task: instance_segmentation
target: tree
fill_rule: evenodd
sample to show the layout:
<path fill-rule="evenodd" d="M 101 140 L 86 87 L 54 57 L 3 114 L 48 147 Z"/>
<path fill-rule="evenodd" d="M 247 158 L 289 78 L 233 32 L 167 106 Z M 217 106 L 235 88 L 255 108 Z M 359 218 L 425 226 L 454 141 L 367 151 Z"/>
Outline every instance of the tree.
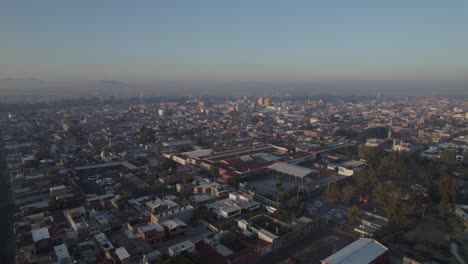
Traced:
<path fill-rule="evenodd" d="M 406 176 L 407 172 L 407 168 L 406 163 L 401 154 L 397 152 L 394 152 L 389 155 L 385 156 L 380 163 L 380 164 L 377 171 L 380 176 L 385 179 L 394 178 L 402 178 Z"/>
<path fill-rule="evenodd" d="M 357 185 L 358 189 L 358 190 L 362 195 L 367 196 L 371 193 L 372 189 L 375 184 L 376 180 L 377 180 L 375 175 L 376 175 L 375 171 L 373 169 L 369 169 L 363 168 L 358 171 L 353 177 Z"/>
<path fill-rule="evenodd" d="M 284 178 L 284 176 L 280 174 L 276 174 L 274 178 L 275 178 L 276 182 L 276 186 L 278 190 L 279 190 L 282 185 L 282 182 Z"/>
<path fill-rule="evenodd" d="M 385 207 L 388 195 L 388 194 L 391 189 L 390 185 L 388 183 L 380 182 L 379 182 L 374 190 L 374 196 L 378 204 L 378 207 Z"/>
<path fill-rule="evenodd" d="M 385 127 L 376 127 L 374 128 L 368 128 L 364 133 L 364 135 L 367 139 L 372 138 L 383 138 L 387 137 L 388 133 L 388 129 Z"/>
<path fill-rule="evenodd" d="M 170 159 L 166 159 L 161 163 L 160 167 L 159 176 L 162 177 L 166 177 L 166 176 L 174 174 L 176 170 L 177 166 L 177 162 L 174 161 Z"/>
<path fill-rule="evenodd" d="M 289 188 L 289 189 L 282 193 L 279 200 L 281 201 L 285 201 L 295 196 L 296 196 L 298 189 L 297 187 L 292 187 L 294 188 Z"/>
<path fill-rule="evenodd" d="M 287 205 L 290 209 L 294 209 L 298 208 L 300 204 L 300 200 L 296 198 L 292 198 L 292 199 L 288 201 Z"/>
<path fill-rule="evenodd" d="M 403 205 L 401 201 L 402 194 L 400 189 L 396 189 L 391 191 L 388 194 L 388 205 L 386 209 L 386 215 L 389 220 L 393 222 L 398 224 L 402 224 L 406 223 L 407 219 L 408 213 L 406 209 Z"/>
<path fill-rule="evenodd" d="M 341 128 L 340 128 L 336 130 L 335 131 L 333 135 L 336 136 L 340 136 L 350 138 L 358 136 L 356 135 L 358 134 L 354 131 L 348 128 L 347 129 Z"/>
<path fill-rule="evenodd" d="M 340 194 L 335 184 L 329 184 L 325 192 L 325 198 L 328 202 L 332 203 L 336 203 L 340 201 Z"/>
<path fill-rule="evenodd" d="M 235 233 L 234 233 L 230 231 L 227 231 L 223 232 L 220 238 L 220 242 L 226 246 L 237 251 L 243 248 L 242 242 L 240 240 Z"/>
<path fill-rule="evenodd" d="M 373 169 L 377 169 L 379 166 L 382 160 L 387 154 L 382 148 L 378 147 L 368 147 L 364 145 L 361 145 L 358 150 L 358 154 L 359 158 L 364 159 L 368 162 L 369 167 Z"/>
<path fill-rule="evenodd" d="M 126 192 L 122 192 L 120 195 L 120 197 L 117 202 L 117 205 L 120 210 L 127 208 L 127 202 L 130 197 L 130 193 Z"/>
<path fill-rule="evenodd" d="M 337 252 L 337 248 L 336 244 L 334 244 L 332 245 L 331 254 L 335 254 Z"/>
<path fill-rule="evenodd" d="M 407 222 L 407 212 L 405 208 L 400 206 L 389 206 L 386 210 L 386 215 L 389 220 L 397 224 L 403 224 Z"/>
<path fill-rule="evenodd" d="M 440 162 L 448 167 L 445 169 L 448 171 L 446 172 L 452 171 L 456 166 L 456 152 L 452 150 L 448 150 L 441 153 L 440 158 Z"/>
<path fill-rule="evenodd" d="M 346 185 L 342 190 L 342 195 L 343 201 L 345 204 L 349 204 L 350 201 L 353 196 L 355 195 L 356 191 L 356 187 L 355 187 L 352 185 Z"/>
<path fill-rule="evenodd" d="M 228 184 L 236 188 L 238 188 L 240 181 L 240 177 L 236 175 L 236 176 L 229 177 L 227 181 Z"/>
<path fill-rule="evenodd" d="M 447 201 L 443 200 L 441 200 L 440 204 L 438 206 L 439 215 L 442 217 L 446 217 L 449 214 L 450 210 L 450 206 Z"/>
<path fill-rule="evenodd" d="M 284 178 L 284 176 L 280 174 L 276 174 L 275 177 L 274 177 L 277 182 L 282 182 Z"/>
<path fill-rule="evenodd" d="M 347 208 L 346 212 L 346 216 L 348 220 L 349 221 L 353 223 L 357 220 L 358 213 L 360 208 L 355 205 L 352 206 Z"/>
<path fill-rule="evenodd" d="M 183 177 L 182 183 L 185 185 L 190 183 L 190 178 L 188 177 Z"/>
<path fill-rule="evenodd" d="M 209 169 L 209 173 L 213 176 L 218 176 L 219 172 L 219 169 L 213 164 L 211 164 Z"/>
<path fill-rule="evenodd" d="M 201 204 L 197 205 L 193 212 L 193 218 L 198 219 L 204 219 L 208 217 L 208 209 L 205 205 Z"/>
<path fill-rule="evenodd" d="M 453 176 L 448 175 L 439 180 L 437 184 L 439 192 L 441 196 L 442 201 L 455 203 L 456 197 L 458 192 L 459 186 L 457 179 Z"/>
<path fill-rule="evenodd" d="M 277 189 L 279 190 L 282 185 L 282 182 L 281 181 L 277 181 L 276 184 Z"/>

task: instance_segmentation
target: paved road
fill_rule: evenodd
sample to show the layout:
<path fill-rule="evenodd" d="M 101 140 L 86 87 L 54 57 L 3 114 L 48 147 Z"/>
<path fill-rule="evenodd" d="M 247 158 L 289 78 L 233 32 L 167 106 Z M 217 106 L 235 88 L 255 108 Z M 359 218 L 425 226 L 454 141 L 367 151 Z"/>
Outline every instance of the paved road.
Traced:
<path fill-rule="evenodd" d="M 300 264 L 301 263 L 314 263 L 319 264 L 320 261 L 331 255 L 334 246 L 338 250 L 342 248 L 357 239 L 357 236 L 346 233 L 340 230 L 329 228 L 324 226 L 319 228 L 318 233 L 312 233 L 301 240 L 294 243 L 289 246 L 268 254 L 260 259 L 257 263 L 262 264 L 268 264 L 279 263 L 291 256 L 296 256 Z"/>

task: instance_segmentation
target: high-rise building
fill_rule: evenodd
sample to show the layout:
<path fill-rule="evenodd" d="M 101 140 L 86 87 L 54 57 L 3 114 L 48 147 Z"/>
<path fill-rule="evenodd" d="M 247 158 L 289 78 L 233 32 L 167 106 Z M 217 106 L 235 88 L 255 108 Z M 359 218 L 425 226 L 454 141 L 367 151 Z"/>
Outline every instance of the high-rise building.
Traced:
<path fill-rule="evenodd" d="M 258 100 L 258 105 L 263 106 L 264 104 L 263 96 L 262 98 L 261 96 Z"/>

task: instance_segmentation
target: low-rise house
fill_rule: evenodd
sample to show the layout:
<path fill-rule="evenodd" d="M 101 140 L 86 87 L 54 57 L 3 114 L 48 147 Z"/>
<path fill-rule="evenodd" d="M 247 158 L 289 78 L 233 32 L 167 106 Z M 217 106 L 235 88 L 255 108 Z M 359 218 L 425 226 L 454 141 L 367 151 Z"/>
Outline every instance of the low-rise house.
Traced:
<path fill-rule="evenodd" d="M 49 250 L 52 244 L 51 242 L 51 238 L 48 227 L 43 227 L 41 228 L 35 229 L 31 231 L 34 248 L 36 252 L 45 252 Z"/>
<path fill-rule="evenodd" d="M 175 245 L 168 247 L 168 252 L 170 256 L 174 256 L 189 253 L 191 253 L 195 251 L 195 246 L 192 241 L 188 240 L 187 240 L 185 241 L 184 241 Z"/>
<path fill-rule="evenodd" d="M 138 226 L 136 230 L 140 237 L 141 237 L 146 241 L 151 244 L 154 244 L 161 241 L 165 236 L 165 229 L 160 225 L 156 223 L 152 222 L 146 224 Z"/>
<path fill-rule="evenodd" d="M 187 225 L 186 223 L 178 219 L 173 219 L 175 220 L 169 220 L 165 221 L 161 224 L 164 228 L 167 234 L 172 236 L 177 235 L 186 231 Z"/>

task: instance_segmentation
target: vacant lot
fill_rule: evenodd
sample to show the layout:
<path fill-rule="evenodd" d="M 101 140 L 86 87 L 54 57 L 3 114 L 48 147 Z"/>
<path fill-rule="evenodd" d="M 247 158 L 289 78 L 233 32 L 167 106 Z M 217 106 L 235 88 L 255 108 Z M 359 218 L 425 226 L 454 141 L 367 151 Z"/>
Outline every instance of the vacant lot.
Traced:
<path fill-rule="evenodd" d="M 274 174 L 269 174 L 267 173 L 250 177 L 248 180 L 248 184 L 252 187 L 254 187 L 257 193 L 261 195 L 269 194 L 275 197 L 282 194 L 285 191 L 291 188 L 297 187 L 303 189 L 303 188 L 312 191 L 318 188 L 323 188 L 329 184 L 345 178 L 346 177 L 338 175 L 332 171 L 324 171 L 319 174 L 313 176 L 307 181 L 302 182 L 302 180 L 294 177 L 284 176 L 282 183 L 279 189 L 277 186 L 277 182 L 274 177 Z"/>

